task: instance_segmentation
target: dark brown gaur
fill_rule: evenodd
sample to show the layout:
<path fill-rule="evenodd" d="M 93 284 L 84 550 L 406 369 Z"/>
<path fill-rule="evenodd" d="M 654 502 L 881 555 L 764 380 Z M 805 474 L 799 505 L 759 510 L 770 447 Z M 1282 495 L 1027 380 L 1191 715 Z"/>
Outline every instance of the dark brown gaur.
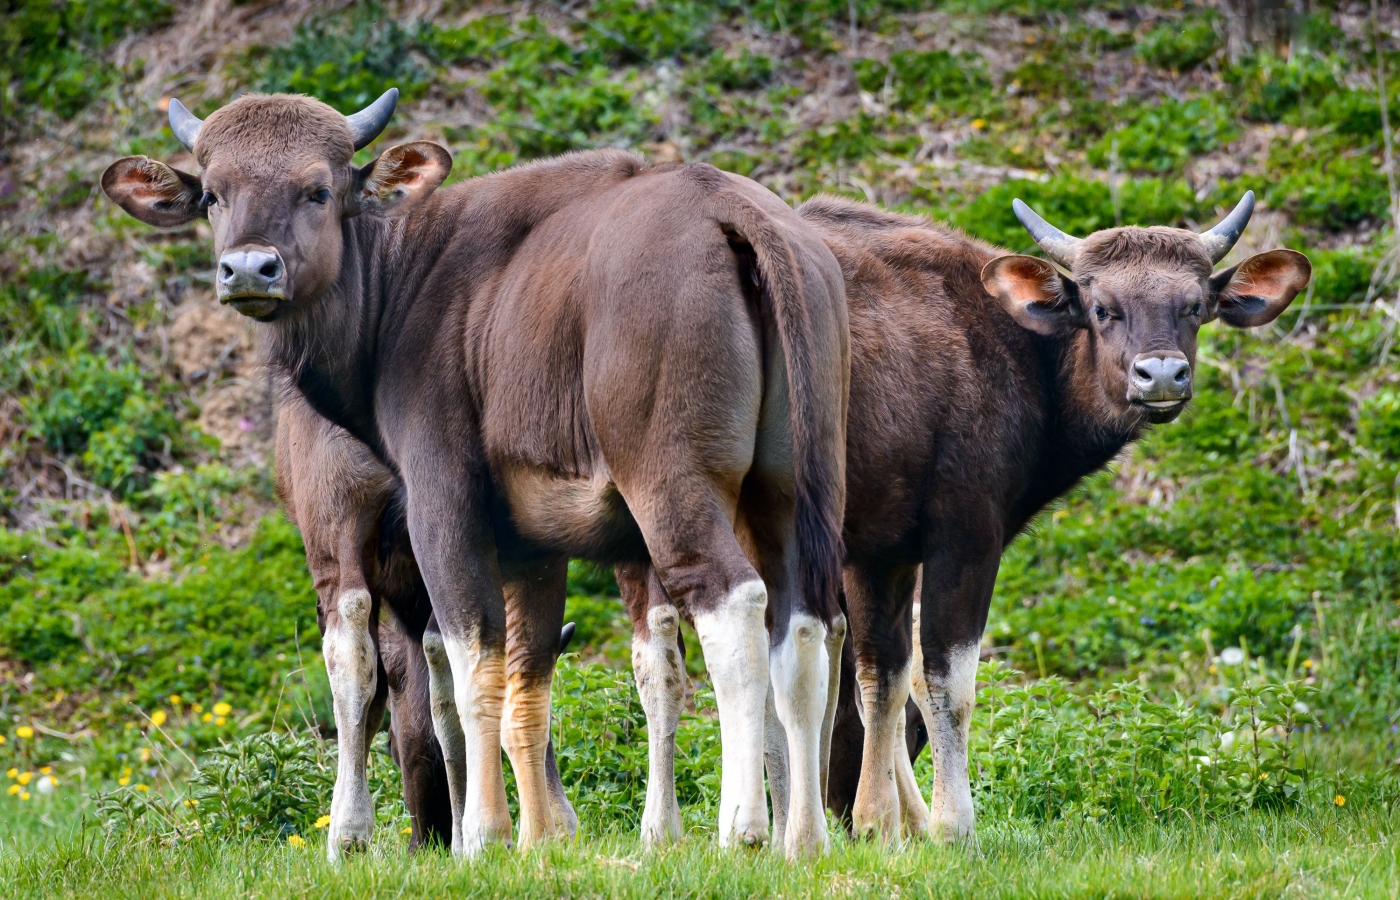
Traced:
<path fill-rule="evenodd" d="M 276 486 L 286 512 L 301 532 L 317 597 L 317 616 L 333 693 L 339 755 L 331 818 L 346 824 L 333 843 L 352 841 L 361 850 L 375 818 L 366 776 L 366 755 L 387 703 L 390 719 L 390 753 L 400 768 L 405 803 L 411 820 L 410 851 L 430 842 L 450 846 L 454 818 L 448 786 L 447 764 L 460 768 L 465 762 L 460 756 L 446 761 L 434 734 L 428 666 L 423 650 L 424 636 L 438 633 L 428 595 L 413 557 L 402 514 L 397 481 L 361 442 L 317 414 L 294 389 L 285 387 L 279 407 L 276 442 Z M 577 819 L 564 793 L 551 745 L 545 753 L 551 808 L 570 836 L 576 831 Z M 364 718 L 352 690 L 366 680 L 372 697 Z M 345 666 L 375 669 L 367 680 L 362 672 L 346 686 Z M 566 624 L 557 652 L 563 652 L 574 629 Z"/>
<path fill-rule="evenodd" d="M 1269 250 L 1212 274 L 1242 232 L 1253 209 L 1253 194 L 1247 194 L 1232 213 L 1205 234 L 1174 228 L 1113 228 L 1077 240 L 1050 225 L 1017 200 L 1014 211 L 1053 262 L 1004 252 L 924 220 L 834 198 L 816 198 L 798 209 L 840 259 L 847 286 L 852 346 L 844 589 L 853 638 L 855 679 L 843 679 L 833 760 L 854 758 L 849 746 L 863 742 L 861 767 L 834 768 L 827 790 L 834 809 L 849 808 L 856 832 L 896 836 L 901 831 L 963 838 L 975 830 L 966 748 L 980 644 L 1002 551 L 1042 508 L 1107 463 L 1149 426 L 1175 420 L 1191 396 L 1199 327 L 1217 319 L 1238 328 L 1267 324 L 1283 312 L 1312 276 L 1308 258 L 1292 250 Z M 936 767 L 931 806 L 925 807 L 908 764 L 923 723 Z M 922 723 L 905 720 L 911 682 Z M 912 641 L 916 603 L 919 641 Z"/>
<path fill-rule="evenodd" d="M 437 189 L 451 169 L 448 151 L 427 141 L 397 145 L 360 169 L 350 157 L 386 124 L 393 97 L 348 119 L 312 98 L 252 93 L 197 121 L 172 103 L 172 124 L 201 167 L 196 176 L 139 156 L 117 161 L 103 175 L 103 188 L 124 210 L 153 225 L 176 225 L 207 216 L 214 231 L 219 299 L 264 324 L 270 359 L 319 413 L 363 442 L 402 481 L 410 541 L 442 634 L 425 638 L 433 695 L 455 698 L 455 715 L 434 701 L 434 728 L 445 754 L 463 748 L 465 785 L 448 778 L 452 791 L 465 797 L 457 851 L 469 853 L 512 836 L 498 747 L 506 748 L 520 789 L 522 847 L 561 832 L 549 808 L 545 772 L 550 684 L 570 556 L 612 564 L 650 563 L 658 574 L 654 634 L 640 634 L 642 697 L 651 710 L 673 709 L 683 675 L 665 649 L 677 602 L 693 613 L 720 707 L 723 764 L 718 830 L 722 844 L 767 840 L 761 737 L 770 676 L 794 771 L 786 850 L 792 855 L 820 850 L 827 839 L 821 796 L 821 748 L 829 740 L 844 619 L 839 610 L 848 349 L 843 281 L 833 254 L 788 206 L 755 183 L 701 164 L 648 167 L 636 154 L 610 150 L 574 154 Z M 647 841 L 671 839 L 676 818 L 644 819 Z M 521 636 L 507 654 L 507 627 Z"/>
<path fill-rule="evenodd" d="M 854 639 L 846 649 L 827 780 L 827 802 L 860 833 L 909 834 L 971 835 L 975 824 L 965 756 L 980 644 L 1001 553 L 1040 509 L 1106 463 L 1150 425 L 1175 420 L 1191 395 L 1197 331 L 1215 318 L 1237 328 L 1267 324 L 1283 311 L 1311 277 L 1307 258 L 1291 250 L 1269 250 L 1212 275 L 1253 212 L 1250 193 L 1221 224 L 1200 235 L 1176 228 L 1114 228 L 1077 240 L 1054 228 L 1017 200 L 1015 213 L 1065 275 L 1041 258 L 1011 255 L 918 217 L 891 214 L 867 205 L 821 196 L 798 208 L 841 261 L 849 304 L 852 356 L 847 455 L 844 594 Z M 931 815 L 914 780 L 911 759 L 926 740 L 933 748 L 935 772 Z M 645 568 L 618 568 L 618 578 L 635 623 L 649 587 Z M 782 809 L 783 765 L 781 743 L 768 754 L 775 810 Z M 921 609 L 919 643 L 911 641 L 916 597 Z"/>

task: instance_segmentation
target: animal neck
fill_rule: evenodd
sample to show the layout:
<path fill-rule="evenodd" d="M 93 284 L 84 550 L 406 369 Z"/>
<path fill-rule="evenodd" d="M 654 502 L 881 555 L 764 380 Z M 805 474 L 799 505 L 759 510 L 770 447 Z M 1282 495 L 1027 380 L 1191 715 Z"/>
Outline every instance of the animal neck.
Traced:
<path fill-rule="evenodd" d="M 1053 386 L 1047 405 L 1047 413 L 1038 469 L 1022 505 L 1023 514 L 1028 518 L 1045 505 L 1062 495 L 1086 476 L 1103 467 L 1142 432 L 1142 419 L 1136 412 L 1123 410 L 1113 403 L 1102 387 L 1093 335 L 1088 330 L 1076 330 L 1071 337 L 1058 340 L 1044 340 L 1041 346 L 1042 363 L 1047 373 L 1046 383 Z"/>
<path fill-rule="evenodd" d="M 376 334 L 386 299 L 382 260 L 393 237 L 389 223 L 373 217 L 356 217 L 342 223 L 343 251 L 339 277 L 324 295 L 273 326 L 267 357 L 270 367 L 284 374 L 320 415 L 341 426 L 381 455 L 373 404 Z"/>

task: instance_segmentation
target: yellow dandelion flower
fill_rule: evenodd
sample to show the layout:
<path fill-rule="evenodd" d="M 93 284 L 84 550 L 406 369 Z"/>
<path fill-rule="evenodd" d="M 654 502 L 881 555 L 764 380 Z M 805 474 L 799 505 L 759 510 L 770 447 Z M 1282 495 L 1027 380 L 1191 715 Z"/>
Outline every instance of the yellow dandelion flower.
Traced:
<path fill-rule="evenodd" d="M 150 716 L 152 724 L 156 727 L 161 727 L 167 721 L 167 714 L 162 710 L 157 710 Z"/>
<path fill-rule="evenodd" d="M 182 697 L 178 694 L 172 694 L 169 699 L 172 705 L 179 705 L 182 701 Z"/>
<path fill-rule="evenodd" d="M 19 796 L 21 801 L 26 801 L 30 799 L 31 795 L 28 791 L 22 791 Z"/>
<path fill-rule="evenodd" d="M 295 849 L 299 849 L 305 847 L 306 843 L 305 839 L 298 835 L 294 834 L 288 836 L 287 841 L 289 846 Z"/>
<path fill-rule="evenodd" d="M 133 722 L 128 722 L 124 724 L 124 730 L 132 730 L 135 726 Z"/>
<path fill-rule="evenodd" d="M 232 706 L 226 702 L 220 701 L 213 706 L 212 710 L 216 716 L 225 717 L 229 715 L 232 711 Z"/>
<path fill-rule="evenodd" d="M 149 762 L 151 755 L 151 751 L 149 747 L 143 747 L 140 751 L 140 758 L 142 763 Z"/>
<path fill-rule="evenodd" d="M 1218 668 L 1215 664 L 1211 664 L 1208 669 L 1209 673 L 1213 675 L 1218 673 Z"/>
<path fill-rule="evenodd" d="M 193 703 L 191 706 L 192 711 L 198 713 L 203 711 L 202 704 L 197 703 Z"/>
<path fill-rule="evenodd" d="M 985 119 L 977 118 L 970 123 L 973 130 L 982 130 L 986 125 Z"/>
<path fill-rule="evenodd" d="M 17 776 L 17 780 L 20 785 L 28 785 L 33 777 L 33 772 L 22 772 Z"/>
<path fill-rule="evenodd" d="M 4 745 L 7 741 L 7 739 L 4 735 L 0 735 L 0 746 Z"/>
<path fill-rule="evenodd" d="M 16 795 L 20 793 L 22 789 L 19 784 L 11 784 L 7 790 L 7 794 L 12 795 Z"/>
<path fill-rule="evenodd" d="M 13 780 L 17 777 L 18 773 L 18 769 L 14 767 L 10 767 L 5 773 L 7 777 Z"/>
<path fill-rule="evenodd" d="M 130 767 L 124 767 L 122 771 L 122 775 L 130 775 L 133 773 L 133 769 Z"/>
<path fill-rule="evenodd" d="M 118 779 L 119 786 L 127 786 L 130 782 L 130 777 L 125 775 Z"/>
<path fill-rule="evenodd" d="M 30 726 L 24 725 L 26 726 L 21 726 L 16 729 L 16 734 L 19 738 L 26 739 L 34 738 L 35 730 Z"/>
<path fill-rule="evenodd" d="M 149 786 L 146 784 L 138 784 L 135 786 L 135 790 L 144 792 L 149 790 Z"/>
<path fill-rule="evenodd" d="M 315 828 L 320 829 L 326 828 L 331 822 L 331 816 L 328 814 L 323 814 L 315 821 L 314 826 Z"/>
<path fill-rule="evenodd" d="M 1334 799 L 1334 804 L 1339 807 L 1343 807 L 1347 801 L 1343 795 L 1337 794 Z"/>
<path fill-rule="evenodd" d="M 40 775 L 50 775 L 52 772 L 52 766 L 44 766 L 39 769 Z"/>
<path fill-rule="evenodd" d="M 1310 658 L 1306 658 L 1302 664 L 1305 669 L 1312 669 L 1315 665 L 1314 661 Z"/>
<path fill-rule="evenodd" d="M 205 712 L 201 718 L 201 721 L 208 723 L 212 721 L 214 717 L 213 717 L 212 713 Z"/>
<path fill-rule="evenodd" d="M 406 835 L 411 835 L 412 831 L 411 826 L 407 826 L 401 829 L 401 834 Z"/>
<path fill-rule="evenodd" d="M 220 716 L 215 719 L 214 723 L 217 726 L 222 726 L 226 724 L 226 717 Z"/>

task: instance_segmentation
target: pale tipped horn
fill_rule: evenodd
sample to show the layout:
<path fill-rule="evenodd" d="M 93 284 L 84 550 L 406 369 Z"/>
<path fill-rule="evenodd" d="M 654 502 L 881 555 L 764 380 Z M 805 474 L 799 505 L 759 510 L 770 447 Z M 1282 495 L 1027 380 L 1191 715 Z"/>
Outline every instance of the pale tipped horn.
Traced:
<path fill-rule="evenodd" d="M 1019 199 L 1013 199 L 1013 210 L 1018 219 L 1049 258 L 1065 270 L 1072 271 L 1076 255 L 1082 239 L 1071 236 L 1051 225 Z"/>
<path fill-rule="evenodd" d="M 1252 190 L 1246 192 L 1236 206 L 1223 220 L 1200 236 L 1211 258 L 1213 264 L 1219 263 L 1229 253 L 1240 237 L 1251 218 L 1255 203 L 1255 196 Z"/>
<path fill-rule="evenodd" d="M 175 136 L 188 151 L 193 152 L 198 135 L 203 123 L 201 119 L 192 114 L 179 100 L 172 97 L 169 102 L 168 115 L 170 126 Z"/>
<path fill-rule="evenodd" d="M 373 103 L 361 111 L 345 117 L 346 123 L 351 132 L 355 150 L 361 149 L 373 141 L 387 125 L 395 110 L 399 93 L 397 88 L 390 88 Z"/>

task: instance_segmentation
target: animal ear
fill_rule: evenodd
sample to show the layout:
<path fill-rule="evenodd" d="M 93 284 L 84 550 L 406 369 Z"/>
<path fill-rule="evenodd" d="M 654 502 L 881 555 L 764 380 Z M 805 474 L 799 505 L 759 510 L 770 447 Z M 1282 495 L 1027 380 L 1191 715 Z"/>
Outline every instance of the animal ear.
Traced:
<path fill-rule="evenodd" d="M 446 149 L 432 142 L 419 141 L 391 147 L 378 158 L 357 171 L 352 192 L 352 197 L 346 208 L 347 216 L 365 213 L 387 216 L 403 215 L 429 196 L 449 174 L 452 166 L 452 157 Z"/>
<path fill-rule="evenodd" d="M 109 198 L 134 217 L 152 226 L 167 227 L 187 224 L 197 218 L 207 217 L 207 210 L 200 204 L 204 192 L 199 178 L 143 156 L 124 157 L 111 164 L 102 175 L 101 186 Z"/>
<path fill-rule="evenodd" d="M 1046 336 L 1053 336 L 1087 324 L 1078 300 L 1078 290 L 1074 282 L 1063 276 L 1047 261 L 1034 257 L 1019 255 L 997 257 L 985 266 L 981 275 L 985 290 L 1000 301 L 1003 307 L 1021 326 Z"/>
<path fill-rule="evenodd" d="M 1245 328 L 1267 324 L 1278 317 L 1307 285 L 1311 276 L 1311 264 L 1307 257 L 1297 251 L 1278 249 L 1251 256 L 1235 266 L 1212 275 L 1209 280 L 1213 299 L 1211 319 L 1219 318 L 1232 327 Z"/>

